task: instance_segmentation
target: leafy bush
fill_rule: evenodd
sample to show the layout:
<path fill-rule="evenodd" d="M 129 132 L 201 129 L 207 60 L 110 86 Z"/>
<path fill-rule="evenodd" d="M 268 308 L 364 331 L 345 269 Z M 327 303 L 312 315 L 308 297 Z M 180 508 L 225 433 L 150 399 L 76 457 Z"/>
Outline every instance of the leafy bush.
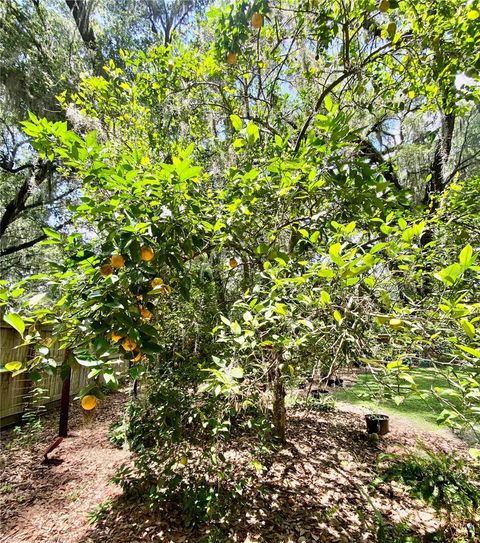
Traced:
<path fill-rule="evenodd" d="M 271 435 L 271 427 L 265 416 L 251 403 L 238 411 L 224 398 L 213 396 L 207 392 L 196 395 L 192 393 L 195 384 L 172 375 L 158 374 L 151 381 L 144 396 L 129 405 L 128 420 L 125 434 L 133 455 L 133 468 L 123 466 L 114 479 L 130 494 L 140 495 L 154 506 L 169 503 L 179 507 L 188 523 L 196 524 L 208 521 L 213 523 L 226 521 L 234 503 L 238 505 L 245 488 L 250 483 L 253 469 L 250 474 L 242 472 L 242 466 L 250 463 L 257 472 L 265 468 L 259 460 L 269 450 L 266 445 Z M 248 441 L 254 446 L 251 451 L 235 449 L 236 438 L 240 438 L 246 433 L 255 434 L 256 438 Z M 234 419 L 236 426 L 235 432 L 230 431 Z"/>
<path fill-rule="evenodd" d="M 326 394 L 325 397 L 315 397 L 309 394 L 307 398 L 299 397 L 292 397 L 289 402 L 292 405 L 297 405 L 309 409 L 320 412 L 332 412 L 336 410 L 336 404 L 332 396 Z"/>
<path fill-rule="evenodd" d="M 113 445 L 118 448 L 122 448 L 126 440 L 126 433 L 128 426 L 127 422 L 124 419 L 119 421 L 113 422 L 110 426 L 108 434 L 108 438 Z"/>
<path fill-rule="evenodd" d="M 407 523 L 389 524 L 378 511 L 375 516 L 376 536 L 379 543 L 419 543 L 418 539 L 410 535 L 410 529 Z"/>
<path fill-rule="evenodd" d="M 332 412 L 336 410 L 336 406 L 335 402 L 331 396 L 327 395 L 324 397 L 320 397 L 318 398 L 310 396 L 307 398 L 306 405 L 307 407 L 320 412 Z"/>
<path fill-rule="evenodd" d="M 455 454 L 434 453 L 422 446 L 422 453 L 412 453 L 402 458 L 397 455 L 383 455 L 382 458 L 393 462 L 383 471 L 380 477 L 383 481 L 399 481 L 407 486 L 411 495 L 421 499 L 438 510 L 446 510 L 449 515 L 457 515 L 463 518 L 474 518 L 480 508 L 480 481 L 477 473 L 472 470 L 463 459 L 457 458 Z"/>

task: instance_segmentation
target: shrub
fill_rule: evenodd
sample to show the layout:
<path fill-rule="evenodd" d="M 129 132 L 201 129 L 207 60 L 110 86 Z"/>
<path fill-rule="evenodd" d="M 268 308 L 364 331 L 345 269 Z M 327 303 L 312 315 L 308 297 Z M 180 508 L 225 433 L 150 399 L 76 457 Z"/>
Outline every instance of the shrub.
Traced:
<path fill-rule="evenodd" d="M 382 455 L 382 458 L 392 461 L 380 476 L 381 480 L 386 481 L 394 480 L 402 483 L 407 486 L 411 495 L 424 501 L 438 510 L 446 510 L 449 516 L 455 515 L 465 519 L 473 519 L 480 509 L 480 485 L 479 477 L 465 461 L 454 454 L 435 453 L 422 446 L 422 452 L 409 454 L 403 458 L 397 455 Z"/>

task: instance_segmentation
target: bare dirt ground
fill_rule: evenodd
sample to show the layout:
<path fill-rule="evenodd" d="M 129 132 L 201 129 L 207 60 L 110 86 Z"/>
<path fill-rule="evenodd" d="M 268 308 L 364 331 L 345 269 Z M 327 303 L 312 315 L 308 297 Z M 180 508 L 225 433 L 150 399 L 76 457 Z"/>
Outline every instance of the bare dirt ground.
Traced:
<path fill-rule="evenodd" d="M 14 436 L 11 431 L 3 433 L 0 482 L 0 543 L 20 543 L 35 542 L 64 543 L 83 540 L 83 535 L 88 528 L 87 514 L 105 499 L 119 494 L 119 489 L 107 484 L 120 463 L 128 458 L 128 451 L 114 448 L 107 439 L 109 424 L 119 416 L 125 397 L 117 393 L 101 403 L 94 416 L 86 415 L 76 404 L 72 409 L 70 437 L 66 438 L 49 456 L 60 463 L 42 464 L 43 454 L 48 446 L 55 441 L 57 417 L 50 416 L 37 442 L 30 446 L 15 446 L 9 449 L 8 444 Z"/>
<path fill-rule="evenodd" d="M 304 412 L 300 408 L 290 409 L 289 444 L 278 452 L 270 469 L 260 477 L 260 482 L 235 513 L 228 537 L 233 542 L 299 543 L 326 542 L 360 543 L 377 541 L 373 519 L 379 513 L 388 524 L 407 522 L 413 535 L 424 541 L 441 526 L 441 521 L 433 510 L 409 497 L 405 490 L 393 484 L 383 485 L 374 491 L 369 486 L 375 478 L 378 453 L 410 450 L 416 447 L 419 438 L 432 449 L 465 451 L 464 445 L 451 435 L 414 430 L 409 421 L 394 418 L 391 432 L 378 442 L 369 440 L 365 433 L 363 415 L 343 404 L 340 410 L 332 413 Z M 72 436 L 64 441 L 50 456 L 64 462 L 41 465 L 43 453 L 55 436 L 55 419 L 48 423 L 39 440 L 33 446 L 7 447 L 11 435 L 4 435 L 2 461 L 3 473 L 0 477 L 0 543 L 121 543 L 158 542 L 193 543 L 209 535 L 206 527 L 194 530 L 185 526 L 181 517 L 168 509 L 153 511 L 140 501 L 124 498 L 119 488 L 107 483 L 120 464 L 128 460 L 128 452 L 113 447 L 106 437 L 111 421 L 117 420 L 125 398 L 119 393 L 103 401 L 90 421 L 76 406 L 73 413 Z M 94 524 L 88 523 L 87 514 L 108 498 L 111 502 L 110 512 Z"/>

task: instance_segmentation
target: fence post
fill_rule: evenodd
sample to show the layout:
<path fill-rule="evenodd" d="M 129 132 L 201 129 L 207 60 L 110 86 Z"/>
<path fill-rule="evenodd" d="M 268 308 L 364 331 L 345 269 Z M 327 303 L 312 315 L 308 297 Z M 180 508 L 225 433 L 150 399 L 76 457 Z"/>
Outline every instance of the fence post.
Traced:
<path fill-rule="evenodd" d="M 66 349 L 64 359 L 64 366 L 66 363 L 67 367 L 66 368 L 62 368 L 62 370 L 67 369 L 63 379 L 62 389 L 60 410 L 59 427 L 59 437 L 68 437 L 68 427 L 69 411 L 70 395 L 71 373 L 71 368 L 68 362 L 69 362 L 70 353 L 69 349 Z"/>

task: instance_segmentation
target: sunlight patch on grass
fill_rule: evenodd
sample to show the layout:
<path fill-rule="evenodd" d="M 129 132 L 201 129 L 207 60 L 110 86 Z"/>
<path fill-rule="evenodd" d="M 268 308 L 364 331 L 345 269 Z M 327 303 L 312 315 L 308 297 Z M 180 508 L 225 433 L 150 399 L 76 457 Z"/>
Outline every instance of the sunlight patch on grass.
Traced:
<path fill-rule="evenodd" d="M 417 393 L 405 395 L 405 387 L 401 388 L 400 396 L 405 396 L 403 402 L 397 405 L 391 396 L 382 399 L 382 388 L 374 376 L 370 374 L 359 375 L 358 380 L 353 386 L 338 390 L 334 394 L 335 401 L 361 406 L 373 412 L 381 411 L 387 414 L 405 416 L 417 425 L 425 429 L 438 430 L 446 428 L 446 425 L 437 425 L 437 417 L 443 411 L 444 406 L 433 394 L 429 394 L 434 387 L 449 387 L 447 378 L 434 368 L 420 368 L 409 371 L 414 379 L 417 386 Z"/>

